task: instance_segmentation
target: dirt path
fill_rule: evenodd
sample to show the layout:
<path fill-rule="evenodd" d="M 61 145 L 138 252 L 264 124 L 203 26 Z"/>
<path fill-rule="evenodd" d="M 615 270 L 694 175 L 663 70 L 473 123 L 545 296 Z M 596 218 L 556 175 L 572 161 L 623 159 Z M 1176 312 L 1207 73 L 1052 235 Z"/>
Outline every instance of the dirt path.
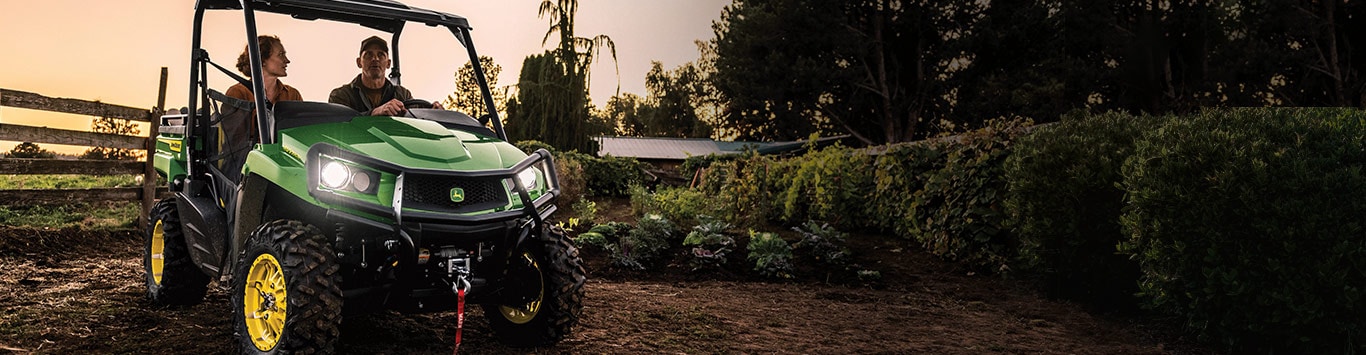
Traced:
<path fill-rule="evenodd" d="M 902 252 L 900 248 L 876 248 L 870 253 L 893 253 L 878 266 L 888 275 L 884 287 L 873 289 L 801 281 L 784 283 L 646 278 L 637 280 L 615 276 L 589 279 L 584 317 L 572 336 L 556 347 L 530 350 L 534 353 L 917 353 L 952 354 L 1014 353 L 1099 354 L 1160 354 L 1173 352 L 1144 328 L 1126 322 L 1093 316 L 1072 305 L 1042 299 L 1018 283 L 961 273 L 919 254 Z M 202 305 L 161 310 L 145 301 L 136 235 L 129 233 L 47 232 L 0 229 L 0 314 L 0 349 L 20 353 L 231 353 L 233 348 L 227 297 L 222 291 L 212 291 Z M 413 315 L 384 313 L 346 319 L 342 328 L 341 353 L 369 354 L 450 353 L 456 319 L 452 313 Z M 527 353 L 526 349 L 508 349 L 495 341 L 477 306 L 468 320 L 462 351 L 470 353 Z M 1205 353 L 1183 344 L 1175 353 Z M 896 265 L 885 264 L 889 260 L 906 260 Z"/>

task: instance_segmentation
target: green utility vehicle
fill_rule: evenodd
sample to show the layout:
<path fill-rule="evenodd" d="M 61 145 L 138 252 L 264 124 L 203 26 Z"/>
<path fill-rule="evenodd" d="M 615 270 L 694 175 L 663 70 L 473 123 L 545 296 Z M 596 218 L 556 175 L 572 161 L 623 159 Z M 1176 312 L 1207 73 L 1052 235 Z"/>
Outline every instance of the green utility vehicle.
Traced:
<path fill-rule="evenodd" d="M 184 114 L 163 116 L 154 159 L 157 172 L 165 177 L 174 196 L 155 204 L 145 242 L 146 295 L 156 304 L 181 305 L 201 303 L 212 279 L 229 292 L 237 339 L 243 353 L 333 352 L 342 315 L 379 310 L 430 312 L 463 309 L 464 303 L 479 304 L 500 341 L 513 346 L 550 346 L 568 335 L 581 314 L 585 273 L 578 252 L 563 232 L 545 221 L 556 209 L 551 202 L 559 192 L 552 156 L 543 149 L 529 155 L 508 144 L 473 44 L 467 18 L 384 0 L 200 0 L 196 3 L 190 64 L 189 102 Z M 264 105 L 233 99 L 211 88 L 208 74 L 210 65 L 232 78 L 211 86 L 225 88 L 237 81 L 254 89 L 256 103 L 263 102 L 261 51 L 256 42 L 255 12 L 281 13 L 297 19 L 352 23 L 393 35 L 391 80 L 399 80 L 399 38 L 408 23 L 448 29 L 469 56 L 489 115 L 476 119 L 459 112 L 434 109 L 423 99 L 404 102 L 410 108 L 402 117 L 364 116 L 345 106 L 319 102 L 287 101 Z M 245 20 L 251 76 L 244 79 L 212 61 L 201 43 L 205 11 L 238 11 Z M 341 81 L 355 72 L 335 75 Z"/>

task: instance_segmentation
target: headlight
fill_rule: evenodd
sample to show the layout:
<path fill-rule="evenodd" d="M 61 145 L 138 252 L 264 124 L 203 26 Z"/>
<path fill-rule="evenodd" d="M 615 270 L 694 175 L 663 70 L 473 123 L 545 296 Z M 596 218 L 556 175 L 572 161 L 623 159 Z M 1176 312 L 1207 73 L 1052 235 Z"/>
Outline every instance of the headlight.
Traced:
<path fill-rule="evenodd" d="M 535 168 L 529 168 L 519 173 L 518 173 L 517 177 L 521 183 L 523 187 L 529 190 L 534 189 L 536 185 L 537 180 L 540 173 L 539 169 Z"/>
<path fill-rule="evenodd" d="M 330 189 L 339 189 L 345 186 L 351 176 L 350 171 L 344 164 L 336 161 L 327 161 L 320 170 L 320 183 L 324 186 Z"/>
<path fill-rule="evenodd" d="M 350 166 L 340 161 L 327 159 L 323 164 L 319 172 L 319 185 L 326 189 L 374 194 L 378 188 L 379 173 L 355 166 Z"/>
<path fill-rule="evenodd" d="M 351 177 L 351 187 L 355 190 L 361 192 L 369 192 L 373 186 L 374 181 L 374 177 L 371 176 L 372 172 L 365 171 L 357 168 L 355 172 Z"/>

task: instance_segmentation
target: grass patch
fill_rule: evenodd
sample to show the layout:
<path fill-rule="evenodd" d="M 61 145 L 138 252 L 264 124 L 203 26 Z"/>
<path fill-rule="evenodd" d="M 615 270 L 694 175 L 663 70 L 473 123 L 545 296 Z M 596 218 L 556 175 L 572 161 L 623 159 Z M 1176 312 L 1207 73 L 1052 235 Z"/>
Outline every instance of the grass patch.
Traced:
<path fill-rule="evenodd" d="M 115 202 L 98 202 L 48 206 L 0 206 L 0 225 L 19 226 L 50 229 L 119 230 L 136 228 L 140 214 L 140 203 L 136 201 L 119 201 Z M 67 174 L 55 175 L 10 175 L 0 176 L 0 190 L 41 189 L 76 189 L 134 187 L 140 186 L 141 175 L 124 174 L 99 176 Z"/>
<path fill-rule="evenodd" d="M 77 189 L 119 187 L 134 187 L 141 186 L 137 175 L 107 175 L 99 176 L 64 174 L 62 175 L 11 175 L 0 177 L 0 189 L 4 190 L 25 189 Z"/>
<path fill-rule="evenodd" d="M 0 206 L 0 225 L 21 226 L 36 228 L 61 229 L 73 228 L 85 230 L 121 230 L 137 228 L 138 220 L 140 216 L 140 203 L 135 201 L 113 202 L 50 206 Z"/>

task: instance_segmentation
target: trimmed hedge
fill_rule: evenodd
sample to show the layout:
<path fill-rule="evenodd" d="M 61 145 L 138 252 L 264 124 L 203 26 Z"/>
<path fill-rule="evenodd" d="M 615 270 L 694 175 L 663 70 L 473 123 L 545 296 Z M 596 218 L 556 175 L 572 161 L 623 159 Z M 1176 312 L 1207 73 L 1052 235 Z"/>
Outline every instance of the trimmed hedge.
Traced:
<path fill-rule="evenodd" d="M 1176 118 L 1139 141 L 1122 171 L 1130 203 L 1121 220 L 1133 235 L 1120 249 L 1133 254 L 1142 269 L 1141 289 L 1150 306 L 1182 316 L 1204 339 L 1221 342 L 1237 349 L 1301 353 L 1340 353 L 1366 350 L 1366 292 L 1366 188 L 1366 113 L 1352 109 L 1234 109 L 1206 111 L 1194 116 Z"/>
<path fill-rule="evenodd" d="M 1060 122 L 1037 128 L 1014 145 L 1003 167 L 1009 190 L 1004 203 L 1011 216 L 1010 226 L 1020 238 L 1018 267 L 1041 276 L 1044 290 L 1052 296 L 1072 299 L 1107 309 L 1134 310 L 1138 304 L 1138 265 L 1129 256 L 1118 252 L 1117 245 L 1128 237 L 1121 228 L 1120 217 L 1125 203 L 1121 167 L 1133 153 L 1135 141 L 1162 122 L 1161 118 L 1112 112 L 1096 115 L 1075 113 L 1064 116 Z"/>
<path fill-rule="evenodd" d="M 879 152 L 835 146 L 812 150 L 801 156 L 784 159 L 754 155 L 728 161 L 710 161 L 697 189 L 727 207 L 705 212 L 724 216 L 733 223 L 749 227 L 768 220 L 793 225 L 810 220 L 824 221 L 845 230 L 857 229 L 891 231 L 900 236 L 919 241 L 936 255 L 993 270 L 1007 270 L 1007 262 L 1014 254 L 1014 237 L 1002 226 L 1006 216 L 1001 203 L 1006 188 L 1000 166 L 1010 145 L 1029 122 L 996 121 L 987 127 L 952 139 L 890 146 Z"/>

